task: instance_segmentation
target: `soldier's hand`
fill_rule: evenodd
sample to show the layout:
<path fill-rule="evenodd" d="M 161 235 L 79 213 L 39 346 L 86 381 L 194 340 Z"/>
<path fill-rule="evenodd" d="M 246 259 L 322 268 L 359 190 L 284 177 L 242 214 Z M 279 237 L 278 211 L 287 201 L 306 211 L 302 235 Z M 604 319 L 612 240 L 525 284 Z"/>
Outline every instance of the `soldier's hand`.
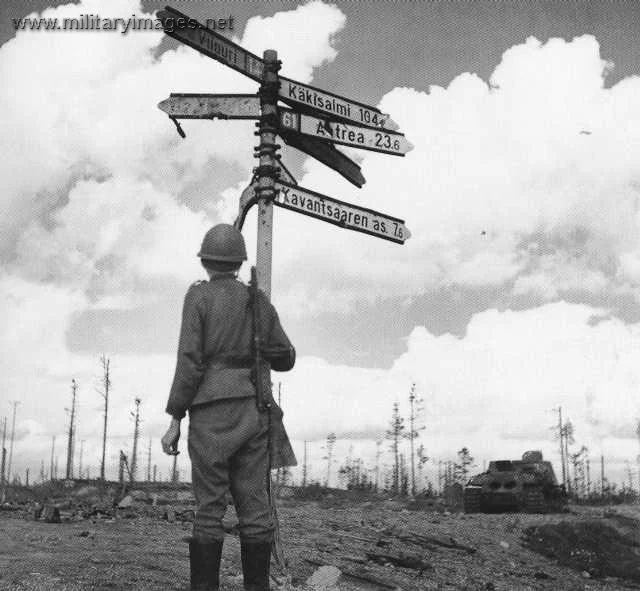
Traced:
<path fill-rule="evenodd" d="M 179 453 L 178 449 L 177 449 L 180 436 L 180 422 L 174 419 L 173 419 L 169 428 L 161 440 L 162 447 L 165 454 L 172 455 L 178 455 Z"/>

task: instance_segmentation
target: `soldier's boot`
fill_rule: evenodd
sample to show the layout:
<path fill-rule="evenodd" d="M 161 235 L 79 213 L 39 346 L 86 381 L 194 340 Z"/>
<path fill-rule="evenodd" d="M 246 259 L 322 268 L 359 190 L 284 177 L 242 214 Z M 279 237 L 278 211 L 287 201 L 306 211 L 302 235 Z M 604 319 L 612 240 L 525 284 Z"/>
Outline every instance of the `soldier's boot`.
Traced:
<path fill-rule="evenodd" d="M 245 591 L 269 591 L 269 577 L 271 550 L 271 542 L 255 542 L 241 541 L 241 557 L 244 581 L 244 587 Z"/>
<path fill-rule="evenodd" d="M 201 542 L 194 538 L 189 539 L 190 567 L 190 584 L 191 591 L 218 591 L 219 587 L 219 573 L 223 542 L 222 540 L 215 540 L 208 542 Z"/>

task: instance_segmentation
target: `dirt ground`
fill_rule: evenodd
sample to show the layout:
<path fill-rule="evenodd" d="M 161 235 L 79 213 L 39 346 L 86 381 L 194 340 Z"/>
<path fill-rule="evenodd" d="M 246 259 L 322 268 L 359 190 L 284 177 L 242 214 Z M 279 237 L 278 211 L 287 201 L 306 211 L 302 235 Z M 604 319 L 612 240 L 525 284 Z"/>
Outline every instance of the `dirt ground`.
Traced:
<path fill-rule="evenodd" d="M 304 583 L 320 565 L 334 565 L 343 572 L 333 591 L 395 589 L 406 591 L 463 589 L 472 590 L 599 590 L 640 589 L 640 506 L 619 506 L 607 508 L 570 507 L 567 513 L 545 515 L 525 514 L 466 514 L 423 508 L 411 511 L 411 505 L 390 501 L 349 502 L 305 501 L 289 498 L 278 501 L 282 539 L 291 577 L 289 583 L 281 579 L 280 589 L 305 589 Z M 188 589 L 188 552 L 183 538 L 190 534 L 191 524 L 187 520 L 170 522 L 153 515 L 127 511 L 111 516 L 47 523 L 30 519 L 26 510 L 0 511 L 0 589 L 23 590 L 147 589 L 152 590 Z M 230 533 L 225 540 L 222 570 L 222 589 L 238 591 L 242 589 L 238 537 Z"/>

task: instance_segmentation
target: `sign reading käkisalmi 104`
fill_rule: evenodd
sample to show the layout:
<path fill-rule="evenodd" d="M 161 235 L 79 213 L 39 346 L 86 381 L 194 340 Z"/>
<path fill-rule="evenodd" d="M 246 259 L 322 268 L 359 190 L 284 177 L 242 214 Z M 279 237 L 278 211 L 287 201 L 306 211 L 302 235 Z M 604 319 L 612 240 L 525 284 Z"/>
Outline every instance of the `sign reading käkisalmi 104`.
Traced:
<path fill-rule="evenodd" d="M 294 186 L 277 180 L 275 184 L 277 194 L 274 203 L 279 206 L 322 220 L 341 227 L 368 234 L 401 244 L 405 242 L 411 235 L 404 221 L 373 210 L 340 201 L 298 186 Z"/>
<path fill-rule="evenodd" d="M 335 121 L 328 119 L 323 119 L 299 113 L 293 110 L 280 108 L 279 111 L 281 127 L 334 143 L 394 155 L 403 156 L 413 148 L 403 134 L 393 132 L 383 129 L 376 129 Z"/>
<path fill-rule="evenodd" d="M 397 129 L 397 125 L 388 115 L 381 112 L 376 108 L 286 78 L 280 77 L 280 88 L 278 94 L 280 99 L 301 111 L 309 112 L 311 114 L 319 115 L 326 114 L 335 119 L 354 122 L 361 125 L 392 130 Z"/>

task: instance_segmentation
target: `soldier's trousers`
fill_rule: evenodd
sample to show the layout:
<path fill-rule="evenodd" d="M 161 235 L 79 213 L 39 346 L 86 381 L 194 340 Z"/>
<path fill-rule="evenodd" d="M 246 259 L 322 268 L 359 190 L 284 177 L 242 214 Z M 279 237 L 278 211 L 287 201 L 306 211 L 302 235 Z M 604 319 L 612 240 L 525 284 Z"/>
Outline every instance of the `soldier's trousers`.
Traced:
<path fill-rule="evenodd" d="M 231 491 L 239 521 L 240 539 L 252 541 L 272 541 L 274 525 L 266 487 L 268 466 L 268 414 L 258 412 L 255 398 L 236 398 L 219 400 L 190 408 L 188 447 L 192 465 L 192 483 L 198 507 L 193 527 L 193 536 L 202 541 L 222 539 L 224 535 L 222 520 L 226 510 L 226 492 Z"/>

